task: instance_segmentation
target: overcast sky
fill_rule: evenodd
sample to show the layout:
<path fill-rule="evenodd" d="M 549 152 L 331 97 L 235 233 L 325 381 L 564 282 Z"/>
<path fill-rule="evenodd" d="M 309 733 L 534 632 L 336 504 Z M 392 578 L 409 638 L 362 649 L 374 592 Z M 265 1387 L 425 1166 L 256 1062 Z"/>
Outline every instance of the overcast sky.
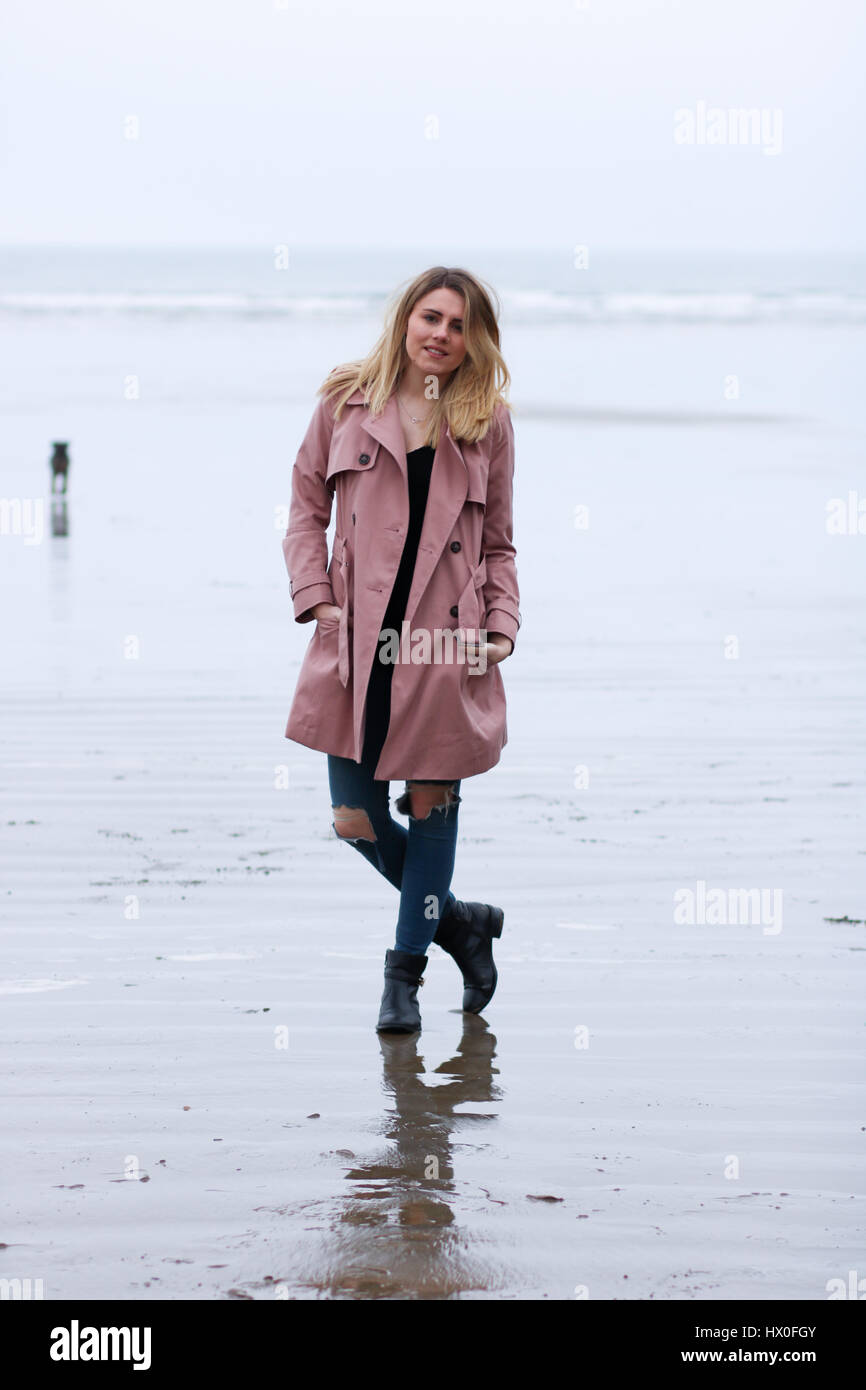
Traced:
<path fill-rule="evenodd" d="M 483 247 L 573 246 L 814 250 L 863 247 L 866 30 L 862 0 L 429 0 L 40 0 L 6 2 L 0 49 L 0 142 L 3 243 L 400 246 L 420 241 Z M 699 112 L 701 103 L 715 109 L 758 108 L 765 112 L 772 154 L 761 145 L 676 143 L 675 111 Z"/>

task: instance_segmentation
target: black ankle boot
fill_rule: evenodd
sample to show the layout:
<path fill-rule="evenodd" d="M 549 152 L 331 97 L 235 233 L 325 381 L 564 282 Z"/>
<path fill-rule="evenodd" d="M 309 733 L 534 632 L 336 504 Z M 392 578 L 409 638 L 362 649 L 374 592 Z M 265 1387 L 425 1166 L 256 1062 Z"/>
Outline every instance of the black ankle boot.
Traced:
<path fill-rule="evenodd" d="M 403 1033 L 419 1031 L 421 1027 L 421 1018 L 417 1000 L 417 988 L 423 984 L 422 973 L 427 964 L 428 956 L 393 950 L 386 950 L 384 976 L 385 981 L 376 1031 Z"/>
<path fill-rule="evenodd" d="M 451 912 L 441 918 L 433 941 L 454 958 L 463 975 L 464 989 L 462 1008 L 465 1012 L 478 1013 L 490 1002 L 497 985 L 498 976 L 492 953 L 492 938 L 501 936 L 504 920 L 503 909 L 491 905 L 457 900 Z"/>

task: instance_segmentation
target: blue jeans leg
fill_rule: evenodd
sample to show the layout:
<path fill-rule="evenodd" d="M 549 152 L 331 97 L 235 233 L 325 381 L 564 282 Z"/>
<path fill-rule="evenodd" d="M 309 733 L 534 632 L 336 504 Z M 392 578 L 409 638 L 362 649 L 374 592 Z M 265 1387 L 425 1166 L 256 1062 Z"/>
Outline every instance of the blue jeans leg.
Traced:
<path fill-rule="evenodd" d="M 424 955 L 436 931 L 442 913 L 457 901 L 450 888 L 456 854 L 461 781 L 439 782 L 453 788 L 449 804 L 434 806 L 426 819 L 416 819 L 411 816 L 408 789 L 398 800 L 398 808 L 409 813 L 409 829 L 405 829 L 389 813 L 389 781 L 378 781 L 372 776 L 378 756 L 365 758 L 362 762 L 327 754 L 331 805 L 365 809 L 376 839 L 343 837 L 401 893 L 394 949 Z"/>
<path fill-rule="evenodd" d="M 412 953 L 425 954 L 435 934 L 444 906 L 454 902 L 454 895 L 449 892 L 455 862 L 458 827 L 461 781 L 457 779 L 450 783 L 437 783 L 452 788 L 445 802 L 433 806 L 426 817 L 416 819 L 411 812 L 411 784 L 407 782 L 405 793 L 397 800 L 398 809 L 404 810 L 410 818 L 396 933 L 396 949 Z"/>
<path fill-rule="evenodd" d="M 402 885 L 403 867 L 408 839 L 407 831 L 391 817 L 389 806 L 389 782 L 376 781 L 369 761 L 357 763 L 350 759 L 327 754 L 331 802 L 332 807 L 343 806 L 366 810 L 376 840 L 364 838 L 351 839 L 341 836 L 357 850 L 399 891 Z"/>

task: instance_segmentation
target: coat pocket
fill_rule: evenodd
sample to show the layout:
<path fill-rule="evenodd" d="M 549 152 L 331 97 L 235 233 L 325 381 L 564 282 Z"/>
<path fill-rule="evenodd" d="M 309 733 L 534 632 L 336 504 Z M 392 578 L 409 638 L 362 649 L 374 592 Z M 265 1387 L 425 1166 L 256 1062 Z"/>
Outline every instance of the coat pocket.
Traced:
<path fill-rule="evenodd" d="M 329 568 L 329 576 L 335 604 L 344 607 L 346 603 L 348 591 L 347 568 L 348 564 L 346 540 L 342 537 L 335 534 L 333 542 L 332 556 Z"/>
<path fill-rule="evenodd" d="M 317 642 L 319 651 L 327 665 L 336 659 L 337 673 L 340 681 L 344 688 L 348 685 L 351 667 L 351 651 L 352 641 L 348 611 L 344 602 L 337 617 L 330 616 L 317 620 L 313 641 Z"/>
<path fill-rule="evenodd" d="M 482 590 L 487 578 L 486 565 L 486 558 L 482 557 L 480 563 L 474 568 L 464 589 L 458 599 L 458 626 L 469 629 L 476 629 L 482 627 L 485 615 L 484 600 Z"/>

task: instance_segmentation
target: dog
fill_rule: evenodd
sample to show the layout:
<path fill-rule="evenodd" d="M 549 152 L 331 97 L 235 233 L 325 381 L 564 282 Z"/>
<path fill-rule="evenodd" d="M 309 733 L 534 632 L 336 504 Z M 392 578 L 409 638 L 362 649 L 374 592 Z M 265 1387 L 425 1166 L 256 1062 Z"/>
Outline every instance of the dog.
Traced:
<path fill-rule="evenodd" d="M 65 493 L 67 489 L 67 481 L 70 464 L 67 442 L 53 442 L 53 452 L 50 462 L 52 473 L 52 494 L 58 491 Z"/>

